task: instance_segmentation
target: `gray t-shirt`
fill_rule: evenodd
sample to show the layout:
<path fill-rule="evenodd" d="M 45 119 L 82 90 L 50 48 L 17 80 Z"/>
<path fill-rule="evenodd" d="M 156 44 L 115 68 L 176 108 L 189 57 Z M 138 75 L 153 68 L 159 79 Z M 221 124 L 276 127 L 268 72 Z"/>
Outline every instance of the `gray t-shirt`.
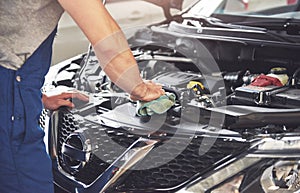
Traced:
<path fill-rule="evenodd" d="M 24 62 L 26 57 L 29 57 L 48 36 L 55 28 L 62 13 L 63 13 L 63 9 L 56 0 L 0 0 L 0 65 L 9 69 L 16 70 L 20 68 Z"/>

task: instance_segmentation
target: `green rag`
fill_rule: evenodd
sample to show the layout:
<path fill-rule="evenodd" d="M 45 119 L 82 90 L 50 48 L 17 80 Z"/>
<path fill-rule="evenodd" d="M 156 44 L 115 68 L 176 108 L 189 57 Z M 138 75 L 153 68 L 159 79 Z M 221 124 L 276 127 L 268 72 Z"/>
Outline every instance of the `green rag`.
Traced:
<path fill-rule="evenodd" d="M 176 96 L 172 93 L 166 93 L 166 94 L 160 97 L 159 98 L 149 102 L 138 101 L 137 103 L 137 107 L 136 114 L 139 116 L 150 116 L 154 114 L 154 113 L 158 114 L 162 114 L 168 111 L 175 103 Z"/>

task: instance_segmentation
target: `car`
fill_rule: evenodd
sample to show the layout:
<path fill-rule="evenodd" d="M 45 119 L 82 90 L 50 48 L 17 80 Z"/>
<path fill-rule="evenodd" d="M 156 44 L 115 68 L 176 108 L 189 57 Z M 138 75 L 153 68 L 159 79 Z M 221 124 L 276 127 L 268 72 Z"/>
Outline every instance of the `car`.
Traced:
<path fill-rule="evenodd" d="M 146 192 L 157 193 L 161 192 L 192 193 L 291 193 L 300 191 L 300 126 L 300 28 L 299 1 L 290 3 L 285 0 L 267 1 L 251 1 L 247 10 L 239 8 L 242 2 L 238 0 L 198 0 L 195 4 L 163 21 L 138 30 L 128 40 L 130 47 L 139 67 L 143 78 L 161 84 L 167 93 L 174 96 L 172 106 L 164 112 L 145 115 L 138 114 L 140 102 L 134 101 L 111 81 L 101 69 L 92 47 L 82 54 L 51 67 L 43 89 L 46 94 L 75 90 L 89 96 L 89 102 L 70 99 L 76 104 L 74 109 L 62 108 L 53 112 L 44 112 L 41 121 L 47 135 L 46 139 L 53 166 L 54 183 L 65 191 L 74 193 L 123 192 L 137 193 Z M 163 104 L 157 101 L 153 104 Z"/>

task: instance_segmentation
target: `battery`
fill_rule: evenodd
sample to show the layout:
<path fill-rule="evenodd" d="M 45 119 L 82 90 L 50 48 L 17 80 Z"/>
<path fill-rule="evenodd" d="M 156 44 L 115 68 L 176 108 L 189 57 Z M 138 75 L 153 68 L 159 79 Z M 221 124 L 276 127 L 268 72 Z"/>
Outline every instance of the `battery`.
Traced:
<path fill-rule="evenodd" d="M 235 91 L 234 95 L 230 97 L 230 103 L 235 104 L 243 105 L 266 106 L 270 107 L 289 108 L 299 108 L 300 106 L 300 89 L 291 88 L 287 87 L 286 86 L 282 87 L 273 86 L 263 87 L 248 85 L 249 86 L 244 86 L 236 88 Z"/>
<path fill-rule="evenodd" d="M 233 104 L 246 105 L 258 105 L 260 100 L 261 94 L 261 93 L 265 93 L 272 90 L 276 88 L 276 86 L 261 87 L 257 86 L 247 85 L 248 86 L 244 86 L 236 88 L 234 93 L 235 94 L 230 97 L 231 101 L 229 101 Z"/>

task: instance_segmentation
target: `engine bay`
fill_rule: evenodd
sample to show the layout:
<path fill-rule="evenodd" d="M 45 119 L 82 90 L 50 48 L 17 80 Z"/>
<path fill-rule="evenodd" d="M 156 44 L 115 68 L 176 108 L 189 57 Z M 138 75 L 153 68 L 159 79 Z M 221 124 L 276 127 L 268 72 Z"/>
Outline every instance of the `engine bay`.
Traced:
<path fill-rule="evenodd" d="M 297 129 L 300 122 L 298 118 L 300 111 L 300 93 L 298 79 L 300 69 L 297 68 L 296 60 L 286 61 L 286 58 L 280 60 L 276 58 L 266 57 L 269 53 L 269 47 L 260 52 L 252 48 L 247 48 L 239 44 L 225 42 L 218 45 L 213 41 L 204 42 L 200 48 L 188 40 L 178 38 L 174 46 L 164 47 L 157 45 L 135 46 L 132 51 L 138 63 L 143 79 L 151 80 L 162 85 L 166 92 L 174 93 L 176 97 L 175 105 L 166 113 L 165 122 L 174 126 L 184 119 L 188 121 L 197 122 L 204 126 L 220 127 L 243 134 L 247 137 L 249 129 L 256 132 L 258 127 L 265 132 L 276 132 Z M 128 95 L 111 82 L 101 69 L 92 48 L 88 52 L 79 63 L 80 67 L 76 68 L 70 66 L 63 69 L 64 73 L 69 71 L 73 80 L 61 80 L 58 74 L 54 82 L 56 86 L 63 85 L 67 86 L 74 85 L 77 90 L 93 95 L 92 106 L 101 105 L 105 112 L 110 111 L 118 114 L 119 108 L 115 108 L 122 105 L 132 106 L 132 113 L 125 112 L 121 114 L 129 119 L 136 116 L 134 112 L 135 102 L 129 100 Z M 135 117 L 145 125 L 147 117 Z M 185 51 L 191 47 L 196 49 L 193 54 Z M 199 114 L 194 121 L 188 118 L 195 114 Z M 221 121 L 212 120 L 212 114 Z M 205 48 L 204 54 L 198 53 Z M 252 59 L 248 54 L 253 54 Z M 95 102 L 100 98 L 100 103 Z M 106 102 L 101 102 L 104 97 Z"/>

